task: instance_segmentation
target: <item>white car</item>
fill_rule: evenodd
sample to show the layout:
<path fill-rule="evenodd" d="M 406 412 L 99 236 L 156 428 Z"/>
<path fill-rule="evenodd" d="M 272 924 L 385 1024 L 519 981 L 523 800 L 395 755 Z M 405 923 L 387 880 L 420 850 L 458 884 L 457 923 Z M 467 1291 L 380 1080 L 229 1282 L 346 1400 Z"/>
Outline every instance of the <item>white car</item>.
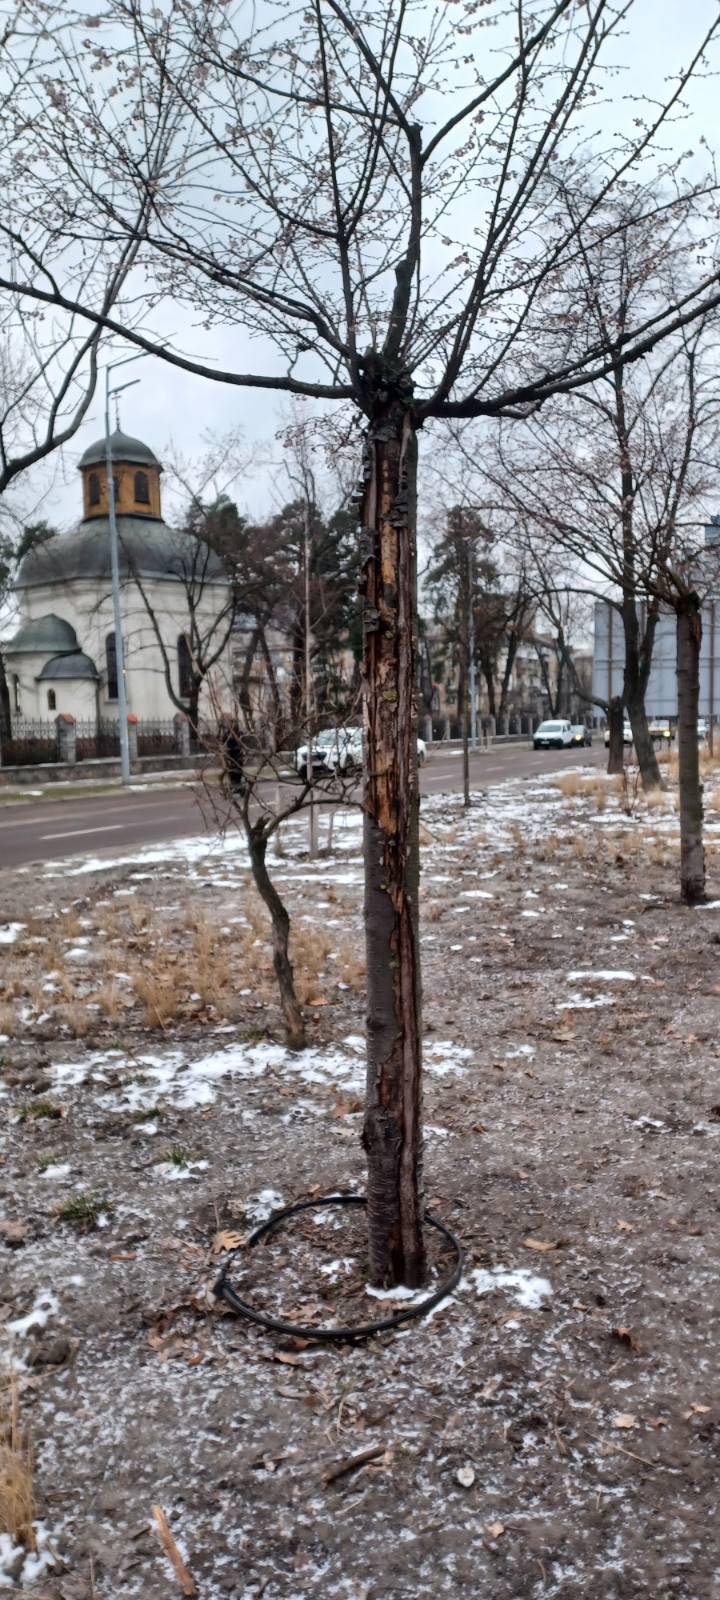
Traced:
<path fill-rule="evenodd" d="M 630 723 L 625 721 L 623 725 L 623 745 L 629 747 L 633 745 L 633 738 L 632 729 Z M 604 735 L 604 743 L 606 748 L 609 748 L 610 740 L 610 730 L 606 727 Z"/>
<path fill-rule="evenodd" d="M 358 728 L 346 730 L 345 736 L 334 745 L 328 755 L 326 765 L 344 775 L 354 770 L 361 771 L 363 763 L 363 743 L 362 730 Z M 422 766 L 426 757 L 426 744 L 419 736 L 417 742 L 417 756 L 418 766 Z"/>
<path fill-rule="evenodd" d="M 358 739 L 361 747 L 362 733 L 359 728 L 338 729 L 334 728 L 321 731 L 312 742 L 311 776 L 329 775 L 337 769 L 343 772 L 346 770 L 346 751 L 357 750 Z M 306 742 L 295 751 L 294 760 L 296 771 L 305 780 L 309 774 L 309 746 Z M 360 765 L 363 758 L 360 752 Z"/>
<path fill-rule="evenodd" d="M 553 748 L 567 748 L 573 745 L 574 741 L 573 728 L 569 720 L 557 720 L 543 721 L 534 732 L 533 739 L 534 750 Z"/>

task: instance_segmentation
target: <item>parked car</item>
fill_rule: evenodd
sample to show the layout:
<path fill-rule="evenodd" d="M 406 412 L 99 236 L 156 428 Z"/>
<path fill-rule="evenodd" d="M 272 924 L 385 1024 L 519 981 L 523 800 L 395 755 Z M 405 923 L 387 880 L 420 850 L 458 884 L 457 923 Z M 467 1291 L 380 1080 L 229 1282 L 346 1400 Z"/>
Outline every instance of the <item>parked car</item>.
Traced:
<path fill-rule="evenodd" d="M 572 741 L 573 746 L 579 746 L 590 747 L 592 744 L 592 730 L 587 724 L 580 724 L 576 725 L 571 725 Z"/>
<path fill-rule="evenodd" d="M 363 735 L 361 727 L 350 727 L 343 729 L 330 729 L 321 731 L 313 743 L 312 776 L 330 775 L 336 773 L 342 776 L 363 769 Z M 295 767 L 300 776 L 306 778 L 308 770 L 308 743 L 296 749 L 294 759 Z M 426 756 L 425 742 L 419 737 L 417 743 L 418 767 L 424 763 Z"/>
<path fill-rule="evenodd" d="M 633 742 L 632 727 L 626 720 L 623 725 L 623 744 L 628 747 L 632 746 Z M 604 734 L 604 744 L 607 749 L 610 743 L 610 729 L 606 728 Z"/>
<path fill-rule="evenodd" d="M 655 718 L 649 724 L 648 732 L 653 741 L 662 744 L 669 745 L 672 741 L 675 735 L 675 730 L 671 726 L 669 719 L 665 718 Z"/>
<path fill-rule="evenodd" d="M 355 741 L 360 740 L 360 765 L 362 761 L 362 730 L 358 728 L 350 728 L 346 729 L 332 728 L 320 732 L 313 741 L 311 766 L 313 776 L 330 775 L 338 767 L 344 772 L 345 766 L 340 764 L 345 757 L 346 750 L 356 748 Z M 296 770 L 302 778 L 308 777 L 309 755 L 309 746 L 306 742 L 295 751 L 294 762 Z"/>
<path fill-rule="evenodd" d="M 569 748 L 573 743 L 573 729 L 569 720 L 558 720 L 547 720 L 540 724 L 533 735 L 533 746 L 535 750 L 551 748 Z"/>
<path fill-rule="evenodd" d="M 354 770 L 361 770 L 363 762 L 363 753 L 362 730 L 358 728 L 345 731 L 347 736 L 331 749 L 328 758 L 327 765 L 333 767 L 343 775 Z M 426 746 L 424 741 L 418 736 L 417 741 L 417 754 L 418 766 L 422 766 L 426 757 Z"/>
<path fill-rule="evenodd" d="M 709 723 L 707 719 L 699 717 L 697 726 L 698 732 L 698 741 L 701 742 L 707 741 L 709 737 Z"/>

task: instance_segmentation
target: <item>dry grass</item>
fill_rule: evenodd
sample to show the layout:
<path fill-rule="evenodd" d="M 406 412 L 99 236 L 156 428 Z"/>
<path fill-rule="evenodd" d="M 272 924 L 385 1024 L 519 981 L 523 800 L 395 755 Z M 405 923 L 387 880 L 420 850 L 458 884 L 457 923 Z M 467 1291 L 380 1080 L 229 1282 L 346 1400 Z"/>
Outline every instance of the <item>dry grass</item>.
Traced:
<path fill-rule="evenodd" d="M 150 966 L 137 971 L 133 976 L 133 986 L 136 997 L 144 1008 L 146 1025 L 151 1028 L 166 1029 L 177 1016 L 184 997 L 177 988 L 175 978 L 163 969 L 161 962 L 154 963 Z"/>
<path fill-rule="evenodd" d="M 119 1023 L 125 1015 L 126 1009 L 121 991 L 115 981 L 111 980 L 101 985 L 94 993 L 92 997 L 103 1017 L 115 1025 Z"/>
<path fill-rule="evenodd" d="M 54 1011 L 53 1015 L 64 1029 L 76 1038 L 83 1038 L 95 1031 L 97 1026 L 96 1015 L 88 1011 L 87 1000 L 81 997 L 77 997 L 73 1000 L 61 1004 Z"/>
<path fill-rule="evenodd" d="M 5 1035 L 11 1037 L 14 1035 L 19 1025 L 17 1016 L 13 1007 L 7 1003 L 0 1006 L 0 1035 Z"/>
<path fill-rule="evenodd" d="M 30 1441 L 20 1424 L 17 1380 L 11 1377 L 4 1380 L 0 1392 L 0 1532 L 9 1536 L 13 1543 L 22 1544 L 29 1552 L 37 1549 L 34 1528 L 33 1460 Z"/>
<path fill-rule="evenodd" d="M 622 792 L 624 780 L 620 775 L 610 777 L 604 776 L 587 777 L 577 773 L 569 772 L 562 775 L 554 782 L 566 799 L 576 798 L 594 801 L 596 811 L 600 813 L 605 811 L 610 799 L 619 797 Z"/>
<path fill-rule="evenodd" d="M 51 916 L 42 948 L 11 950 L 4 966 L 0 1032 L 15 1037 L 21 1030 L 17 1012 L 28 1007 L 29 1022 L 47 1012 L 47 1025 L 79 1039 L 124 1024 L 164 1030 L 205 1013 L 233 1022 L 243 1015 L 247 1000 L 240 991 L 251 991 L 253 1001 L 272 1005 L 277 998 L 268 914 L 248 878 L 241 893 L 242 919 L 220 928 L 211 915 L 178 905 L 164 908 L 134 896 L 93 909 L 93 927 L 82 927 L 76 915 Z M 292 915 L 291 950 L 301 1003 L 308 1003 L 329 985 L 344 983 L 354 990 L 361 989 L 366 969 L 355 944 L 322 924 L 305 923 L 297 911 Z M 86 960 L 68 960 L 66 937 L 71 926 L 90 936 Z M 327 899 L 337 902 L 336 889 L 328 885 Z"/>

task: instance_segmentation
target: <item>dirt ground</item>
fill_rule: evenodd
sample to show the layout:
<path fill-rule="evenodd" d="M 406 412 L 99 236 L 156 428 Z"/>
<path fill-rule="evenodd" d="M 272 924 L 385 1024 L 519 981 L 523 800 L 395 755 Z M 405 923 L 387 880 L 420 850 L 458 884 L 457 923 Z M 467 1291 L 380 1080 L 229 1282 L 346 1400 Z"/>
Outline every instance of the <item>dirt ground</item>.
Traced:
<path fill-rule="evenodd" d="M 677 903 L 673 797 L 647 811 L 597 775 L 504 785 L 479 796 L 466 817 L 457 797 L 424 802 L 423 898 L 428 1206 L 460 1236 L 466 1257 L 462 1285 L 426 1319 L 354 1347 L 275 1337 L 223 1310 L 211 1293 L 220 1263 L 256 1220 L 299 1196 L 362 1190 L 362 889 L 356 817 L 337 820 L 331 857 L 307 863 L 301 827 L 289 830 L 275 868 L 295 921 L 300 982 L 310 1021 L 310 1048 L 298 1057 L 284 1051 L 263 939 L 240 850 L 199 842 L 2 876 L 0 1093 L 5 1113 L 0 1188 L 0 1333 L 35 1453 L 36 1555 L 0 1535 L 0 1586 L 44 1600 L 171 1600 L 184 1590 L 158 1539 L 150 1508 L 161 1506 L 202 1600 L 423 1600 L 443 1595 L 495 1600 L 709 1600 L 720 1595 L 718 1313 L 720 904 L 688 912 Z M 309 1323 L 397 1309 L 365 1293 L 359 1222 L 322 1206 L 238 1264 L 237 1281 L 257 1302 Z M 710 879 L 720 884 L 716 807 L 708 795 Z"/>

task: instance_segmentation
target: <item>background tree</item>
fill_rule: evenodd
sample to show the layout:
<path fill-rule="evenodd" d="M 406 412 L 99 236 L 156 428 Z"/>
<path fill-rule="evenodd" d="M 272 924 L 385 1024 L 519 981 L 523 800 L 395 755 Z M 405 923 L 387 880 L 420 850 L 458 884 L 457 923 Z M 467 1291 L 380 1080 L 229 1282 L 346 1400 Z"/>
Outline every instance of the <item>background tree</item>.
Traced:
<path fill-rule="evenodd" d="M 658 786 L 661 777 L 644 707 L 664 584 L 659 582 L 717 475 L 720 393 L 716 372 L 717 337 L 714 318 L 703 319 L 660 351 L 630 368 L 622 363 L 622 348 L 628 325 L 673 290 L 690 247 L 687 204 L 679 201 L 656 225 L 639 228 L 635 222 L 644 194 L 635 190 L 606 208 L 617 226 L 596 257 L 582 246 L 577 267 L 562 285 L 563 317 L 589 321 L 613 363 L 605 376 L 571 398 L 559 396 L 501 442 L 496 488 L 535 529 L 535 539 L 549 539 L 580 563 L 620 616 L 624 644 L 623 695 L 644 787 Z"/>
<path fill-rule="evenodd" d="M 418 436 L 431 418 L 515 415 L 642 356 L 658 339 L 720 299 L 714 271 L 687 296 L 627 325 L 612 360 L 594 332 L 581 329 L 574 343 L 537 313 L 541 288 L 570 268 L 583 241 L 595 253 L 615 226 L 599 216 L 608 192 L 651 156 L 656 136 L 714 40 L 720 21 L 714 20 L 669 89 L 633 109 L 632 125 L 609 140 L 594 139 L 588 113 L 603 53 L 625 23 L 632 6 L 605 0 L 520 0 L 510 13 L 501 0 L 434 10 L 407 0 L 383 0 L 360 14 L 341 0 L 315 0 L 292 19 L 209 0 L 199 9 L 174 0 L 159 11 L 140 0 L 110 0 L 91 32 L 49 0 L 37 18 L 52 35 L 52 61 L 35 70 L 31 48 L 13 53 L 14 110 L 2 129 L 7 202 L 0 228 L 16 253 L 13 280 L 34 300 L 76 309 L 170 362 L 220 381 L 348 404 L 365 420 L 362 532 L 365 718 L 368 752 L 365 794 L 369 1069 L 364 1141 L 367 1154 L 370 1273 L 373 1284 L 420 1283 L 425 1273 L 421 1147 L 421 1027 L 417 908 L 416 635 L 415 527 Z M 185 356 L 166 342 L 153 318 L 166 298 L 206 320 L 247 326 L 275 347 L 257 372 L 229 371 Z M 80 273 L 81 252 L 128 235 L 138 193 L 152 197 L 142 230 L 143 279 L 133 285 L 133 315 L 101 316 Z M 576 209 L 548 205 L 548 185 L 569 189 L 583 170 L 598 181 L 584 186 Z M 160 108 L 170 143 L 148 150 L 147 122 Z M 644 224 L 662 208 L 655 189 L 637 223 Z M 147 315 L 146 330 L 130 330 L 139 299 Z M 605 79 L 603 123 L 611 125 Z"/>
<path fill-rule="evenodd" d="M 0 532 L 0 626 L 7 615 L 12 595 L 12 588 L 16 562 L 14 546 L 9 534 Z M 0 641 L 0 751 L 3 739 L 10 739 L 12 731 L 11 698 L 3 657 L 2 645 Z"/>
<path fill-rule="evenodd" d="M 213 773 L 204 775 L 204 790 L 215 824 L 224 829 L 239 825 L 244 832 L 254 884 L 270 918 L 273 963 L 288 1049 L 301 1050 L 307 1046 L 306 1021 L 296 987 L 291 951 L 291 920 L 273 875 L 269 851 L 282 826 L 305 810 L 319 806 L 331 809 L 357 803 L 357 774 L 341 772 L 339 766 L 320 778 L 311 771 L 288 774 L 285 759 L 278 751 L 272 732 L 271 718 L 263 714 L 262 700 L 256 703 L 250 728 L 239 707 L 228 713 L 226 701 L 215 696 L 211 685 L 211 704 L 216 732 L 206 740 L 217 756 L 221 772 L 219 783 Z M 298 745 L 311 735 L 301 710 L 301 721 L 289 730 L 290 742 Z"/>

